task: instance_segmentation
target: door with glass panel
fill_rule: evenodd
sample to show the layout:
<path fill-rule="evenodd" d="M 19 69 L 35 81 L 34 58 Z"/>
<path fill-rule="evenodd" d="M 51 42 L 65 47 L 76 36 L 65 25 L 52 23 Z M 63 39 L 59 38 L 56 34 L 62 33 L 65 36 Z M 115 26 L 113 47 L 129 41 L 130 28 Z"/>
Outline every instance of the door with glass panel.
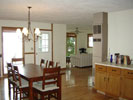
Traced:
<path fill-rule="evenodd" d="M 51 41 L 51 30 L 47 31 L 43 30 L 41 30 L 41 34 L 39 39 L 36 43 L 36 64 L 38 64 L 39 66 L 41 59 L 44 59 L 45 61 L 48 60 L 52 60 L 52 56 Z"/>

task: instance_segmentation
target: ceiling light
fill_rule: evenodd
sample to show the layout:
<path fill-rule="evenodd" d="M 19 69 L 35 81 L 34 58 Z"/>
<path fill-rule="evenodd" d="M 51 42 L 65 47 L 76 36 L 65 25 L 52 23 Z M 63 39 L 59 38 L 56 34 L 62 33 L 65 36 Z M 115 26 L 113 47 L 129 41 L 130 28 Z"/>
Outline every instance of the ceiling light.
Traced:
<path fill-rule="evenodd" d="M 29 6 L 28 9 L 29 10 L 28 13 L 28 27 L 24 27 L 22 30 L 22 32 L 20 28 L 15 31 L 18 33 L 23 33 L 24 35 L 24 40 L 28 41 L 33 40 L 33 41 L 37 41 L 40 34 L 41 33 L 39 28 L 35 28 L 34 34 L 31 29 L 31 27 L 30 13 L 30 9 L 33 8 Z M 35 34 L 35 38 L 34 40 L 34 36 Z M 31 35 L 32 35 L 32 36 L 31 37 Z"/>

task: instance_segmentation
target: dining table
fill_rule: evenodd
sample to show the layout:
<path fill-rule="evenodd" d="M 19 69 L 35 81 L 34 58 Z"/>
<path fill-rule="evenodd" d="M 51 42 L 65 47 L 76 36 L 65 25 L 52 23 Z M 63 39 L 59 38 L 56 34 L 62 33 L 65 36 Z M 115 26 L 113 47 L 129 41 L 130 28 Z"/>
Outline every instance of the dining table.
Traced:
<path fill-rule="evenodd" d="M 40 65 L 31 64 L 28 64 L 24 65 L 18 66 L 19 72 L 21 77 L 28 81 L 29 85 L 29 100 L 33 100 L 33 82 L 42 81 L 43 75 L 43 69 L 45 68 L 38 66 Z M 59 85 L 60 88 L 59 92 L 60 90 L 60 95 L 59 99 L 61 100 L 61 81 Z M 59 74 L 61 75 L 66 74 L 62 72 L 62 73 Z"/>

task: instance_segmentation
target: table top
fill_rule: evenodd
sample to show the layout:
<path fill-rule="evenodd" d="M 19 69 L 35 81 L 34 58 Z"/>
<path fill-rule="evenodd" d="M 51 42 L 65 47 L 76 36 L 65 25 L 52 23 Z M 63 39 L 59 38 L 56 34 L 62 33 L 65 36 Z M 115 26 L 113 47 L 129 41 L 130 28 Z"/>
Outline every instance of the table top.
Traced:
<path fill-rule="evenodd" d="M 19 72 L 21 76 L 22 77 L 27 80 L 28 80 L 32 79 L 33 81 L 36 80 L 34 81 L 38 80 L 38 81 L 42 79 L 43 75 L 43 68 L 38 65 L 31 64 L 28 64 L 24 65 L 18 66 Z M 64 73 L 61 73 L 62 76 Z"/>

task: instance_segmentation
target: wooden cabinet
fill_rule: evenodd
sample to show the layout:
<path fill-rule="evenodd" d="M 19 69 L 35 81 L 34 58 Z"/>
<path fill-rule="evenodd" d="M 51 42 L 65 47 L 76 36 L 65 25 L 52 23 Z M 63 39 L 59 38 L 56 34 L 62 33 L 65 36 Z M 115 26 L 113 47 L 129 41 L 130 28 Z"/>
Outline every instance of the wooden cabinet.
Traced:
<path fill-rule="evenodd" d="M 95 88 L 101 91 L 105 92 L 106 90 L 106 72 L 96 72 L 95 77 Z"/>
<path fill-rule="evenodd" d="M 133 100 L 133 70 L 125 69 L 124 69 L 113 67 L 112 68 L 110 64 L 110 66 L 100 65 L 96 64 L 98 65 L 95 65 L 96 68 L 95 73 L 96 71 L 95 76 L 95 87 L 96 89 L 102 91 L 103 93 L 104 91 L 106 95 L 107 94 L 117 97 L 121 97 L 126 99 Z"/>
<path fill-rule="evenodd" d="M 104 92 L 110 95 L 118 97 L 119 95 L 120 97 L 120 75 L 121 69 L 118 68 L 108 67 L 100 65 L 96 65 L 95 81 L 95 87 L 96 89 Z"/>
<path fill-rule="evenodd" d="M 122 74 L 123 78 L 122 76 L 122 81 L 121 84 L 122 82 L 121 90 L 121 94 L 123 98 L 125 98 L 133 100 L 133 70 L 128 70 L 124 69 L 122 70 Z"/>
<path fill-rule="evenodd" d="M 107 67 L 107 88 L 106 92 L 111 95 L 119 97 L 117 96 L 120 96 L 120 79 L 121 69 L 119 68 L 111 67 Z"/>
<path fill-rule="evenodd" d="M 116 97 L 120 96 L 120 76 L 118 75 L 107 74 L 109 75 L 106 77 L 108 77 L 107 82 L 107 86 L 106 93 L 112 95 L 112 96 L 116 96 Z"/>

